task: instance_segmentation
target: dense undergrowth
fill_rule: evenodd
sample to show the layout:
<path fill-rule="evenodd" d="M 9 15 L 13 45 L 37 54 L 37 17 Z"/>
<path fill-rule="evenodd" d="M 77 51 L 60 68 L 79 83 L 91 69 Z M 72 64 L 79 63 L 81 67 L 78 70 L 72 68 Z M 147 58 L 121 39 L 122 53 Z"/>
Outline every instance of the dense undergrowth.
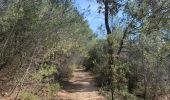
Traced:
<path fill-rule="evenodd" d="M 89 50 L 89 55 L 85 64 L 86 69 L 92 71 L 96 76 L 97 82 L 109 99 L 124 100 L 134 100 L 138 99 L 151 100 L 168 100 L 170 91 L 170 65 L 169 61 L 170 55 L 170 36 L 169 32 L 170 32 L 169 8 L 170 2 L 165 0 L 103 0 L 96 0 L 99 5 L 98 11 L 104 15 L 105 29 L 107 34 L 106 39 L 96 39 L 93 49 Z M 98 28 L 103 32 L 102 26 Z"/>
<path fill-rule="evenodd" d="M 170 92 L 170 38 L 169 29 L 170 31 L 169 8 L 170 2 L 166 0 L 96 0 L 99 5 L 98 12 L 104 14 L 107 36 L 103 36 L 102 38 L 97 38 L 90 28 L 82 13 L 76 8 L 71 0 L 1 0 L 0 4 L 0 97 L 12 97 L 12 99 L 31 100 L 38 100 L 42 99 L 49 100 L 56 98 L 56 92 L 62 88 L 62 82 L 68 81 L 72 74 L 73 69 L 83 65 L 87 71 L 91 71 L 95 75 L 97 84 L 100 89 L 101 93 L 109 99 L 114 98 L 118 100 L 136 100 L 140 99 L 149 100 L 160 100 L 168 96 Z M 99 27 L 99 31 L 103 32 L 103 26 Z"/>
<path fill-rule="evenodd" d="M 60 82 L 68 80 L 71 76 L 72 70 L 76 64 L 78 66 L 82 59 L 85 54 L 85 47 L 94 35 L 86 22 L 83 17 L 74 6 L 70 0 L 19 0 L 12 0 L 5 2 L 1 2 L 3 6 L 2 6 L 0 14 L 0 52 L 0 94 L 3 96 L 11 96 L 14 98 L 19 98 L 23 100 L 36 100 L 44 98 L 47 100 L 53 98 L 53 94 L 57 92 L 62 86 L 60 86 Z"/>

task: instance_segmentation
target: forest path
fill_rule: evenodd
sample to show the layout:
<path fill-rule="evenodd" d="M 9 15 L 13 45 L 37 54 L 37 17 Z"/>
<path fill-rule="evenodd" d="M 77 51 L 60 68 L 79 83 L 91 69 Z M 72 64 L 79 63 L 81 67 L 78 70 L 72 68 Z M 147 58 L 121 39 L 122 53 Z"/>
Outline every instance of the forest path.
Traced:
<path fill-rule="evenodd" d="M 59 100 L 105 100 L 103 96 L 99 95 L 99 91 L 98 93 L 96 86 L 95 85 L 94 77 L 91 76 L 89 72 L 85 72 L 83 69 L 79 68 L 73 71 L 73 76 L 66 85 L 64 85 L 63 89 L 59 92 L 57 94 L 59 98 Z"/>

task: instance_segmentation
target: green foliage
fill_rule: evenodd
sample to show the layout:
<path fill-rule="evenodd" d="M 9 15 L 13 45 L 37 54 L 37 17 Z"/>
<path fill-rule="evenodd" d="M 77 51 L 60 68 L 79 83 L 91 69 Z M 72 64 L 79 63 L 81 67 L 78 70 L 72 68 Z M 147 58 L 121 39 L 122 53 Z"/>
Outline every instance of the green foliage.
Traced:
<path fill-rule="evenodd" d="M 55 73 L 56 75 L 57 73 L 57 67 L 53 65 L 45 65 L 41 67 L 38 71 L 39 72 L 34 72 L 36 73 L 32 75 L 32 78 L 35 80 L 39 80 L 40 81 L 46 77 L 51 76 L 53 75 L 53 78 Z"/>
<path fill-rule="evenodd" d="M 40 89 L 47 84 L 50 84 L 49 87 L 56 89 L 51 91 L 55 91 L 60 85 L 52 85 L 52 87 L 50 85 L 54 83 L 58 84 L 60 80 L 61 81 L 66 81 L 70 78 L 73 69 L 73 65 L 79 64 L 81 59 L 78 58 L 83 58 L 86 52 L 82 52 L 87 49 L 86 46 L 91 39 L 94 35 L 92 31 L 89 27 L 87 21 L 84 21 L 83 17 L 74 6 L 70 0 L 56 0 L 58 1 L 50 0 L 15 0 L 9 3 L 3 11 L 4 13 L 0 14 L 0 73 L 2 73 L 1 77 L 10 78 L 10 84 L 14 84 L 13 82 L 17 83 L 16 86 L 21 86 L 17 84 L 30 82 L 34 88 L 34 92 L 36 92 L 43 89 Z M 0 84 L 0 88 L 5 86 Z M 24 84 L 23 88 L 24 87 L 28 87 Z M 24 76 L 24 79 L 21 78 Z"/>
<path fill-rule="evenodd" d="M 124 91 L 123 91 L 120 93 L 123 99 L 126 100 L 138 100 L 136 96 L 128 92 Z"/>
<path fill-rule="evenodd" d="M 107 1 L 109 3 L 108 10 L 109 18 L 116 17 L 118 15 L 119 11 L 124 13 L 125 15 L 122 22 L 108 23 L 113 26 L 113 32 L 106 37 L 108 39 L 97 39 L 92 31 L 89 27 L 87 22 L 74 6 L 70 0 L 18 0 L 18 2 L 15 0 L 13 2 L 7 3 L 5 8 L 3 9 L 3 13 L 0 13 L 0 78 L 9 78 L 12 85 L 14 81 L 20 84 L 27 82 L 31 83 L 32 87 L 36 87 L 31 91 L 27 88 L 21 92 L 21 99 L 35 100 L 38 99 L 36 94 L 39 90 L 48 94 L 44 96 L 51 100 L 53 94 L 61 88 L 59 84 L 60 81 L 67 81 L 71 76 L 74 66 L 80 64 L 85 59 L 84 65 L 86 69 L 92 71 L 96 77 L 97 84 L 103 89 L 105 94 L 109 97 L 111 96 L 109 88 L 113 88 L 115 93 L 114 96 L 119 99 L 135 100 L 137 95 L 146 100 L 158 99 L 158 97 L 169 93 L 170 89 L 169 85 L 170 81 L 169 75 L 170 75 L 169 61 L 170 55 L 170 40 L 169 29 L 170 31 L 169 8 L 170 2 L 167 0 L 135 0 L 123 1 L 111 0 Z M 103 12 L 103 5 L 106 1 L 96 0 L 100 3 L 99 12 Z M 113 54 L 108 53 L 108 48 L 113 49 Z M 113 63 L 109 65 L 110 57 L 113 57 Z M 117 52 L 121 49 L 120 56 Z M 4 87 L 4 83 L 0 85 L 0 86 Z"/>
<path fill-rule="evenodd" d="M 46 94 L 46 99 L 50 100 L 51 99 L 53 98 L 54 93 L 57 93 L 60 89 L 61 88 L 59 84 L 57 83 L 53 84 L 47 84 L 46 88 L 45 89 L 47 93 Z"/>
<path fill-rule="evenodd" d="M 95 53 L 95 50 L 90 51 L 89 63 L 87 68 L 91 70 L 92 69 L 96 69 L 91 71 L 96 74 L 97 72 L 97 77 L 98 83 L 103 84 L 99 86 L 101 86 L 110 88 L 114 94 L 114 98 L 123 100 L 132 99 L 136 99 L 132 97 L 138 96 L 145 100 L 158 99 L 159 96 L 167 94 L 170 89 L 169 88 L 167 79 L 169 79 L 169 53 L 168 49 L 169 39 L 169 29 L 170 23 L 169 16 L 168 11 L 169 13 L 169 6 L 170 2 L 165 0 L 155 1 L 141 0 L 117 1 L 118 0 L 107 1 L 97 0 L 97 2 L 102 5 L 98 8 L 100 13 L 104 9 L 105 19 L 105 24 L 108 35 L 107 34 L 107 39 L 108 45 L 104 44 L 105 46 L 98 45 L 100 49 L 98 49 L 100 53 Z M 100 55 L 105 55 L 106 57 L 104 61 L 109 63 L 99 63 L 103 61 L 98 60 L 102 59 Z M 125 15 L 124 18 L 120 18 L 119 11 Z M 106 52 L 100 52 L 103 47 L 109 51 Z M 124 21 L 116 21 L 117 17 Z M 108 22 L 112 20 L 117 22 Z M 116 96 L 117 95 L 121 95 L 120 98 Z M 119 8 L 123 8 L 123 11 L 121 10 Z M 110 32 L 111 29 L 114 32 Z M 164 86 L 160 85 L 164 83 Z M 118 26 L 121 28 L 116 28 Z M 163 93 L 161 95 L 160 91 Z M 108 89 L 105 90 L 108 92 Z M 128 92 L 126 91 L 128 88 Z M 121 98 L 122 96 L 125 98 Z M 121 51 L 121 53 L 118 52 Z"/>
<path fill-rule="evenodd" d="M 60 90 L 60 85 L 56 83 L 54 84 L 50 84 L 50 91 L 54 93 Z"/>
<path fill-rule="evenodd" d="M 20 94 L 20 99 L 23 100 L 38 100 L 39 99 L 37 95 L 34 94 L 27 91 L 25 91 L 23 90 Z"/>

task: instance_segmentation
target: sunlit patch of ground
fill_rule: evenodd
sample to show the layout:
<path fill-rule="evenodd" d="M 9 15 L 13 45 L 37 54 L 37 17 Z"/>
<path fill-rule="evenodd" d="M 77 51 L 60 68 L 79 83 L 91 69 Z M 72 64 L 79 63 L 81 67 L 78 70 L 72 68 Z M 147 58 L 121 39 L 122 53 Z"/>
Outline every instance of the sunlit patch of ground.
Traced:
<path fill-rule="evenodd" d="M 75 69 L 73 73 L 73 77 L 71 78 L 69 82 L 64 85 L 63 90 L 62 90 L 59 92 L 58 92 L 56 97 L 59 97 L 59 100 L 105 100 L 105 98 L 103 96 L 99 95 L 99 93 L 96 88 L 95 85 L 94 79 L 88 72 L 84 72 L 83 69 Z"/>

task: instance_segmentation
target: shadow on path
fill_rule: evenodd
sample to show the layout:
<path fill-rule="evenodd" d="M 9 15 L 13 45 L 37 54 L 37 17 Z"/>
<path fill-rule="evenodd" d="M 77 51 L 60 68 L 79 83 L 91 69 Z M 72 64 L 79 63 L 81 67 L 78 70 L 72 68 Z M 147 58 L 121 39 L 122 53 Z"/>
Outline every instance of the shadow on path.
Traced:
<path fill-rule="evenodd" d="M 58 93 L 58 97 L 61 98 L 58 100 L 105 100 L 104 97 L 103 97 L 100 95 L 99 94 L 96 87 L 95 88 L 95 83 L 94 78 L 89 74 L 91 73 L 86 72 L 82 69 L 75 69 L 73 72 L 73 77 L 68 81 L 70 82 L 64 82 L 63 85 L 63 90 L 62 90 Z"/>

